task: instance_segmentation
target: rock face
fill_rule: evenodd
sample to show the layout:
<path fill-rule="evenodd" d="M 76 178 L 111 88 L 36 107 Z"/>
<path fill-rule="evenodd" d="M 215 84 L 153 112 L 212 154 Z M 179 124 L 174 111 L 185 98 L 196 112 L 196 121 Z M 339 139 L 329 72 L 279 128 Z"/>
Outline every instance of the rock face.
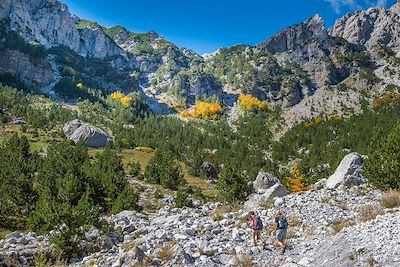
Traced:
<path fill-rule="evenodd" d="M 355 185 L 360 185 L 365 182 L 364 178 L 362 174 L 362 167 L 364 162 L 364 158 L 360 155 L 356 153 L 351 153 L 346 155 L 337 168 L 334 174 L 330 176 L 326 182 L 326 187 L 330 189 L 336 188 L 340 185 L 348 186 Z"/>
<path fill-rule="evenodd" d="M 0 73 L 4 74 L 6 73 L 18 78 L 26 84 L 26 85 L 35 87 L 40 86 L 47 85 L 53 81 L 54 77 L 51 66 L 47 60 L 42 58 L 33 58 L 19 51 L 15 50 L 8 50 L 0 52 Z"/>
<path fill-rule="evenodd" d="M 327 31 L 325 30 L 324 23 L 323 19 L 317 14 L 304 22 L 290 27 L 280 32 L 265 42 L 258 45 L 258 48 L 268 51 L 272 53 L 278 53 L 296 49 L 298 46 L 302 46 L 307 43 L 311 39 L 315 39 L 322 40 L 328 37 Z"/>
<path fill-rule="evenodd" d="M 76 26 L 80 19 L 75 16 L 71 15 L 66 5 L 54 0 L 34 0 L 30 1 L 12 0 L 4 0 L 0 6 L 0 18 L 4 18 L 10 20 L 10 28 L 20 33 L 29 42 L 34 41 L 49 48 L 55 46 L 63 45 L 84 56 L 88 56 L 102 58 L 109 56 L 120 54 L 123 50 L 116 45 L 98 26 L 79 31 Z"/>
<path fill-rule="evenodd" d="M 364 45 L 368 50 L 375 51 L 379 50 L 383 45 L 391 48 L 398 53 L 400 52 L 400 41 L 398 37 L 400 33 L 400 4 L 398 1 L 393 7 L 387 10 L 380 8 L 373 8 L 363 11 L 359 11 L 345 15 L 345 16 L 337 20 L 335 24 L 329 29 L 329 34 L 333 36 L 341 37 L 352 43 Z"/>
<path fill-rule="evenodd" d="M 82 139 L 85 143 L 86 146 L 95 148 L 104 147 L 111 141 L 111 137 L 107 133 L 102 130 L 98 128 L 84 123 L 78 120 L 73 120 L 73 121 L 66 123 L 63 128 L 63 132 L 66 136 L 68 138 L 76 143 L 77 143 Z"/>

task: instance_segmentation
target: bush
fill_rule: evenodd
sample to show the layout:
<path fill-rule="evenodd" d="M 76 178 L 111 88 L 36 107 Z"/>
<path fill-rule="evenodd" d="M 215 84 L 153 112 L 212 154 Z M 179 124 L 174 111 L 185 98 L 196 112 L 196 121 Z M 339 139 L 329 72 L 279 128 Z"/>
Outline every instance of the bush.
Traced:
<path fill-rule="evenodd" d="M 394 208 L 400 206 L 400 193 L 397 191 L 393 190 L 389 190 L 382 197 L 380 202 L 383 207 L 388 208 Z"/>
<path fill-rule="evenodd" d="M 194 110 L 192 111 L 183 110 L 181 113 L 182 116 L 187 117 L 198 118 L 207 120 L 211 119 L 212 120 L 216 120 L 223 110 L 222 106 L 218 103 L 216 102 L 210 103 L 203 101 L 196 101 Z"/>
<path fill-rule="evenodd" d="M 139 162 L 137 160 L 136 162 L 132 163 L 129 169 L 129 175 L 130 175 L 134 177 L 136 177 L 140 175 L 141 173 L 141 166 Z"/>
<path fill-rule="evenodd" d="M 122 211 L 127 210 L 136 210 L 140 212 L 141 208 L 138 204 L 139 198 L 139 194 L 134 191 L 131 187 L 130 185 L 126 185 L 124 190 L 121 192 L 113 203 L 112 212 L 114 214 L 116 214 Z"/>
<path fill-rule="evenodd" d="M 188 207 L 192 207 L 193 205 L 192 201 L 189 197 L 188 188 L 182 187 L 180 187 L 176 195 L 175 205 L 177 208 Z"/>
<path fill-rule="evenodd" d="M 177 162 L 173 159 L 171 154 L 169 152 L 161 151 L 156 151 L 155 155 L 150 161 L 148 165 L 146 166 L 144 174 L 145 179 L 149 181 L 154 183 L 159 184 L 173 190 L 177 190 L 179 187 L 185 183 L 181 169 Z"/>
<path fill-rule="evenodd" d="M 245 200 L 251 189 L 248 183 L 248 179 L 245 174 L 230 166 L 226 166 L 222 171 L 219 176 L 219 178 L 217 186 L 220 200 L 224 202 L 233 203 L 233 202 Z"/>

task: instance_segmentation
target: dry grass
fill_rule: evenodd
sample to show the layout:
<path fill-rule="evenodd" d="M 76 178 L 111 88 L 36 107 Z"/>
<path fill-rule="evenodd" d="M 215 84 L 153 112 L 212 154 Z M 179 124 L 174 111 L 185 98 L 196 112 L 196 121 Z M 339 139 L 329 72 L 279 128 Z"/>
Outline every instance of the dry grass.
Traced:
<path fill-rule="evenodd" d="M 261 201 L 260 206 L 265 209 L 269 209 L 273 207 L 274 205 L 274 200 L 270 198 L 265 198 Z"/>
<path fill-rule="evenodd" d="M 348 206 L 346 202 L 344 201 L 342 201 L 338 203 L 338 207 L 343 210 L 348 210 Z"/>
<path fill-rule="evenodd" d="M 355 222 L 351 220 L 341 219 L 337 219 L 333 221 L 332 222 L 330 226 L 331 226 L 335 234 L 339 233 L 342 229 L 349 227 L 355 224 Z"/>
<path fill-rule="evenodd" d="M 288 222 L 291 227 L 299 226 L 301 225 L 301 221 L 299 217 L 297 216 L 288 216 L 287 219 Z"/>
<path fill-rule="evenodd" d="M 325 204 L 329 204 L 329 203 L 331 199 L 330 197 L 321 197 L 320 200 L 321 203 Z"/>
<path fill-rule="evenodd" d="M 365 204 L 360 207 L 358 211 L 358 216 L 360 220 L 361 221 L 363 222 L 375 219 L 378 215 L 382 214 L 382 211 L 378 208 L 370 204 Z"/>
<path fill-rule="evenodd" d="M 172 245 L 168 244 L 167 244 L 162 247 L 161 248 L 158 253 L 158 257 L 164 262 L 166 262 L 172 260 L 173 256 L 173 252 Z"/>
<path fill-rule="evenodd" d="M 213 220 L 215 221 L 219 221 L 223 219 L 225 214 L 233 212 L 236 212 L 242 209 L 242 205 L 241 205 L 237 203 L 236 204 L 226 205 L 222 205 L 218 207 L 215 211 L 213 211 L 211 215 Z"/>
<path fill-rule="evenodd" d="M 254 262 L 253 262 L 251 257 L 247 255 L 240 255 L 236 256 L 236 258 L 237 263 L 232 266 L 239 267 L 251 267 L 255 266 Z"/>
<path fill-rule="evenodd" d="M 198 248 L 200 255 L 206 255 L 204 256 L 210 257 L 214 256 L 215 252 L 214 254 L 214 251 L 211 250 L 205 251 L 201 248 Z"/>
<path fill-rule="evenodd" d="M 380 201 L 381 205 L 386 208 L 394 208 L 400 206 L 400 192 L 393 190 L 389 190 L 383 195 Z"/>

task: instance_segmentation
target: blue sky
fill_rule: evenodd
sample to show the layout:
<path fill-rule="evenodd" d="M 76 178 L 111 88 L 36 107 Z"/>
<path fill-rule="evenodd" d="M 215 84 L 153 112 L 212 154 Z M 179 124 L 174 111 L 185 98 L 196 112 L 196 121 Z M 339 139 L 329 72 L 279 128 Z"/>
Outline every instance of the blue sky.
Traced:
<path fill-rule="evenodd" d="M 71 12 L 82 18 L 86 18 L 107 26 L 122 25 L 132 31 L 138 32 L 155 31 L 180 47 L 187 47 L 201 54 L 214 51 L 219 48 L 239 44 L 247 44 L 254 45 L 267 39 L 277 32 L 288 26 L 298 23 L 317 13 L 323 17 L 327 27 L 331 26 L 337 18 L 351 11 L 376 6 L 388 7 L 394 4 L 397 0 L 246 0 L 139 0 L 60 0 L 68 5 Z"/>

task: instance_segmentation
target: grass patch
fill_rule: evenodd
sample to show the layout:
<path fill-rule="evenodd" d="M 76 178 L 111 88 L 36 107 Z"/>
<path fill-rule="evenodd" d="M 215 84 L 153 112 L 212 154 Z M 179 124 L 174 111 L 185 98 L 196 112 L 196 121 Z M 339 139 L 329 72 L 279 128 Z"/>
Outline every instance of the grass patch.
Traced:
<path fill-rule="evenodd" d="M 4 239 L 7 234 L 11 233 L 11 231 L 7 229 L 0 228 L 0 239 Z"/>
<path fill-rule="evenodd" d="M 366 204 L 362 206 L 361 206 L 358 211 L 358 214 L 360 221 L 364 222 L 375 219 L 378 215 L 382 214 L 382 211 L 380 210 L 376 207 L 370 204 Z"/>
<path fill-rule="evenodd" d="M 336 235 L 338 233 L 343 229 L 354 225 L 355 225 L 355 222 L 351 220 L 341 219 L 337 219 L 333 221 L 332 220 L 331 227 Z"/>
<path fill-rule="evenodd" d="M 158 257 L 164 262 L 166 262 L 172 260 L 173 256 L 173 250 L 171 245 L 169 244 L 167 244 L 162 247 L 161 248 L 158 253 Z"/>
<path fill-rule="evenodd" d="M 400 206 L 400 193 L 397 191 L 393 190 L 389 190 L 383 195 L 380 201 L 380 203 L 383 207 L 388 208 L 394 208 Z"/>

